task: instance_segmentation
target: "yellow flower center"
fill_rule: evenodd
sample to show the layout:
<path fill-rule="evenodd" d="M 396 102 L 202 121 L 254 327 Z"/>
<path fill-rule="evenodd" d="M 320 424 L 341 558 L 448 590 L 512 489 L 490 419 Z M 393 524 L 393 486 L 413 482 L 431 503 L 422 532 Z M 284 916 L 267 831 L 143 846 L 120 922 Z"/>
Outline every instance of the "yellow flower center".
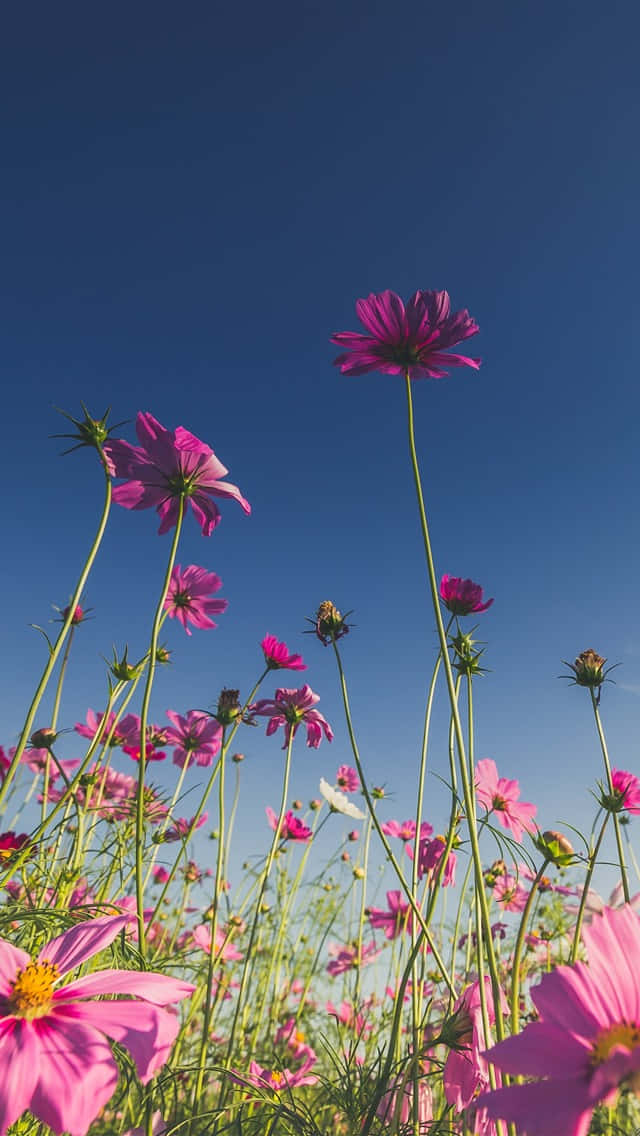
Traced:
<path fill-rule="evenodd" d="M 57 966 L 46 961 L 41 962 L 30 962 L 23 970 L 19 971 L 14 981 L 8 1000 L 10 1013 L 18 1017 L 30 1020 L 47 1014 L 51 1008 L 53 993 L 53 985 L 60 975 Z"/>
<path fill-rule="evenodd" d="M 617 1046 L 623 1046 L 631 1051 L 640 1044 L 640 1026 L 636 1024 L 630 1024 L 623 1022 L 603 1030 L 598 1034 L 592 1049 L 591 1062 L 594 1066 L 604 1062 L 609 1056 L 612 1049 Z"/>
<path fill-rule="evenodd" d="M 272 1083 L 274 1088 L 279 1089 L 283 1084 L 285 1079 L 282 1073 L 274 1070 L 271 1074 Z"/>

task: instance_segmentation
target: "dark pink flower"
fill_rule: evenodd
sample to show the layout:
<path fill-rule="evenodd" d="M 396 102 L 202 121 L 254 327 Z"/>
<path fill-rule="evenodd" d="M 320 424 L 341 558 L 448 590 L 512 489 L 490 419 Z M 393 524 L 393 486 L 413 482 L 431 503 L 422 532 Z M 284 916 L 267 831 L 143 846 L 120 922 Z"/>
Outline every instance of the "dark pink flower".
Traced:
<path fill-rule="evenodd" d="M 212 593 L 218 591 L 223 584 L 217 574 L 195 565 L 190 565 L 183 570 L 178 563 L 173 568 L 164 607 L 170 618 L 177 618 L 182 624 L 187 634 L 191 635 L 188 624 L 201 629 L 213 629 L 218 625 L 208 616 L 223 613 L 228 605 L 228 600 L 210 598 Z"/>
<path fill-rule="evenodd" d="M 441 835 L 437 835 L 431 839 L 427 837 L 420 838 L 418 854 L 419 859 L 418 863 L 420 879 L 427 874 L 430 883 L 439 869 L 439 866 L 446 849 L 446 839 Z M 450 850 L 440 880 L 442 886 L 454 886 L 457 858 L 456 853 Z M 412 860 L 413 857 L 413 848 L 407 844 L 406 850 Z"/>
<path fill-rule="evenodd" d="M 4 833 L 0 834 L 0 863 L 11 860 L 16 853 L 20 851 L 29 843 L 30 839 L 29 835 L 25 833 L 17 834 L 12 830 Z"/>
<path fill-rule="evenodd" d="M 134 446 L 123 440 L 108 440 L 103 449 L 112 467 L 114 477 L 128 479 L 113 490 L 113 500 L 128 509 L 155 508 L 161 518 L 159 533 L 167 532 L 176 525 L 181 494 L 190 505 L 204 535 L 209 536 L 222 518 L 212 497 L 234 498 L 247 514 L 252 510 L 236 486 L 222 480 L 228 471 L 208 446 L 180 425 L 175 431 L 166 430 L 149 412 L 139 412 L 136 421 L 136 430 L 140 446 Z"/>
<path fill-rule="evenodd" d="M 173 745 L 173 763 L 181 767 L 194 762 L 201 766 L 210 766 L 220 749 L 222 733 L 222 728 L 215 718 L 201 711 L 193 710 L 182 716 L 176 712 L 168 710 L 166 715 L 174 725 L 166 730 L 168 744 Z"/>
<path fill-rule="evenodd" d="M 158 884 L 165 884 L 170 878 L 170 873 L 161 865 L 154 867 L 152 873 L 154 882 Z"/>
<path fill-rule="evenodd" d="M 520 842 L 524 832 L 535 832 L 536 828 L 533 818 L 538 810 L 534 804 L 519 801 L 520 790 L 518 781 L 498 777 L 497 767 L 493 759 L 482 759 L 477 763 L 475 781 L 477 800 L 484 806 L 488 813 L 495 813 L 500 824 L 511 831 L 516 841 Z"/>
<path fill-rule="evenodd" d="M 0 784 L 4 779 L 7 771 L 11 764 L 11 759 L 6 754 L 3 747 L 0 745 Z"/>
<path fill-rule="evenodd" d="M 353 946 L 330 944 L 327 950 L 332 959 L 327 966 L 328 973 L 334 977 L 350 970 L 358 966 L 363 966 L 372 962 L 381 952 L 381 948 L 377 947 L 374 941 L 362 945 L 362 950 L 359 959 L 357 945 Z"/>
<path fill-rule="evenodd" d="M 472 613 L 483 613 L 495 602 L 493 598 L 483 602 L 483 588 L 470 579 L 457 578 L 444 574 L 440 583 L 440 596 L 446 607 L 453 614 L 459 616 L 465 616 Z"/>
<path fill-rule="evenodd" d="M 190 818 L 176 818 L 171 826 L 167 828 L 164 834 L 164 840 L 167 842 L 174 842 L 183 839 L 187 839 L 193 832 L 204 826 L 208 818 L 208 814 L 205 810 L 196 822 L 194 817 Z"/>
<path fill-rule="evenodd" d="M 288 811 L 285 815 L 280 830 L 280 839 L 295 842 L 307 842 L 311 839 L 312 833 L 311 829 L 302 822 L 292 811 Z M 270 827 L 275 831 L 277 830 L 277 823 L 278 819 L 277 815 L 272 808 L 268 806 L 265 811 L 267 815 Z"/>
<path fill-rule="evenodd" d="M 374 907 L 368 909 L 369 922 L 373 928 L 383 928 L 385 937 L 392 941 L 404 932 L 411 932 L 412 914 L 409 904 L 402 901 L 400 890 L 386 892 L 388 911 Z"/>
<path fill-rule="evenodd" d="M 530 991 L 539 1018 L 520 1033 L 497 1044 L 485 1056 L 504 1073 L 537 1078 L 529 1083 L 514 1085 L 484 1094 L 478 1101 L 491 1118 L 513 1121 L 518 1130 L 532 1136 L 587 1136 L 594 1107 L 599 1103 L 613 1105 L 619 1088 L 626 1086 L 636 1093 L 640 1082 L 640 984 L 637 961 L 640 956 L 640 921 L 628 905 L 617 911 L 607 909 L 582 931 L 589 961 L 560 966 L 542 977 L 540 984 Z"/>
<path fill-rule="evenodd" d="M 315 694 L 308 685 L 304 684 L 300 689 L 277 688 L 274 699 L 262 699 L 248 707 L 250 714 L 269 717 L 266 732 L 267 736 L 273 735 L 280 726 L 284 726 L 285 736 L 284 749 L 303 721 L 306 726 L 308 747 L 317 748 L 320 744 L 323 734 L 329 742 L 333 739 L 333 733 L 327 721 L 314 707 L 319 701 L 319 695 Z"/>
<path fill-rule="evenodd" d="M 90 708 L 86 715 L 86 723 L 76 723 L 74 728 L 77 733 L 91 740 L 95 737 L 96 733 L 100 732 L 100 742 L 104 744 L 116 720 L 115 713 L 110 713 L 105 721 L 103 712 L 96 713 Z M 113 745 L 119 745 L 122 739 L 119 733 L 119 726 L 117 726 L 114 732 L 111 743 Z"/>
<path fill-rule="evenodd" d="M 451 347 L 477 333 L 479 328 L 466 309 L 451 314 L 449 294 L 445 291 L 418 291 L 405 303 L 394 291 L 387 290 L 380 294 L 371 293 L 367 298 L 356 301 L 356 312 L 367 333 L 349 332 L 334 334 L 330 341 L 347 350 L 334 360 L 344 374 L 358 375 L 373 371 L 403 375 L 407 373 L 411 379 L 446 377 L 446 367 L 466 365 L 478 370 L 481 360 L 446 351 Z"/>
<path fill-rule="evenodd" d="M 289 669 L 299 671 L 307 669 L 300 654 L 290 654 L 286 643 L 279 641 L 272 635 L 267 635 L 261 642 L 261 647 L 263 651 L 267 667 L 272 670 L 283 669 Z"/>
<path fill-rule="evenodd" d="M 356 770 L 348 765 L 341 765 L 338 769 L 336 776 L 336 783 L 339 788 L 348 793 L 352 793 L 357 792 L 360 788 L 360 784 Z"/>
<path fill-rule="evenodd" d="M 612 773 L 612 781 L 614 792 L 621 804 L 621 807 L 631 814 L 636 815 L 640 815 L 640 780 L 629 772 L 613 768 Z"/>
<path fill-rule="evenodd" d="M 145 1084 L 166 1061 L 181 1024 L 177 1016 L 160 1008 L 189 996 L 196 987 L 158 973 L 109 969 L 90 973 L 63 986 L 58 981 L 109 945 L 127 924 L 127 916 L 103 916 L 77 925 L 47 943 L 35 960 L 5 940 L 0 940 L 0 1044 L 5 1072 L 0 1082 L 0 1132 L 4 1133 L 27 1110 L 57 1134 L 83 1135 L 114 1093 L 120 1076 L 107 1037 L 126 1047 L 132 1055 L 141 1081 Z M 128 995 L 124 1000 L 95 1001 L 96 995 Z"/>
<path fill-rule="evenodd" d="M 71 621 L 71 626 L 74 627 L 81 623 L 85 617 L 85 611 L 80 605 L 76 605 Z M 68 617 L 70 609 L 70 605 L 67 605 L 61 612 L 62 622 L 66 621 Z"/>

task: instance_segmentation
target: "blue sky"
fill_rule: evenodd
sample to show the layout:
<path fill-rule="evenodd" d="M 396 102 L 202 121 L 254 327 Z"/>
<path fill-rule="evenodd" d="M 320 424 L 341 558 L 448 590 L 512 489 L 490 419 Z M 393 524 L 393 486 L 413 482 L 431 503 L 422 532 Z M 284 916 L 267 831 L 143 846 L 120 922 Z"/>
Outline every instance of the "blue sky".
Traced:
<path fill-rule="evenodd" d="M 186 638 L 176 625 L 166 629 L 175 664 L 159 678 L 154 711 L 210 705 L 223 685 L 248 689 L 261 662 L 257 642 L 270 630 L 308 657 L 308 677 L 337 733 L 333 747 L 295 753 L 294 793 L 305 797 L 349 755 L 330 652 L 300 634 L 320 600 L 331 598 L 358 623 L 344 649 L 362 748 L 371 777 L 395 792 L 388 815 L 411 814 L 424 691 L 435 647 L 408 460 L 403 383 L 387 376 L 343 377 L 331 366 L 330 332 L 357 327 L 353 302 L 370 291 L 448 288 L 455 307 L 468 307 L 482 329 L 473 344 L 483 369 L 414 385 L 417 436 L 439 572 L 478 579 L 496 602 L 479 625 L 491 671 L 477 689 L 478 756 L 493 756 L 504 776 L 517 776 L 544 823 L 590 823 L 589 788 L 602 770 L 586 694 L 557 681 L 562 663 L 590 645 L 620 666 L 602 701 L 614 764 L 639 772 L 640 639 L 635 598 L 638 569 L 638 344 L 636 311 L 639 183 L 637 42 L 640 14 L 629 4 L 359 4 L 330 2 L 232 6 L 149 4 L 15 6 L 5 14 L 0 109 L 3 122 L 2 237 L 4 527 L 4 743 L 13 743 L 43 647 L 29 623 L 45 623 L 68 596 L 100 506 L 100 475 L 88 452 L 59 459 L 57 405 L 75 414 L 82 397 L 97 415 L 111 403 L 116 421 L 148 408 L 167 426 L 186 425 L 211 445 L 254 507 L 251 519 L 229 502 L 219 528 L 208 542 L 188 522 L 179 560 L 217 570 L 230 603 L 217 631 Z M 80 630 L 62 717 L 67 726 L 104 699 L 103 661 L 113 641 L 141 655 L 169 544 L 153 514 L 116 511 L 86 597 L 95 618 Z M 247 730 L 243 826 L 260 825 L 266 784 L 274 806 L 281 758 L 276 742 Z M 432 770 L 445 773 L 444 712 L 435 717 Z M 434 779 L 428 815 L 441 816 L 444 798 Z"/>

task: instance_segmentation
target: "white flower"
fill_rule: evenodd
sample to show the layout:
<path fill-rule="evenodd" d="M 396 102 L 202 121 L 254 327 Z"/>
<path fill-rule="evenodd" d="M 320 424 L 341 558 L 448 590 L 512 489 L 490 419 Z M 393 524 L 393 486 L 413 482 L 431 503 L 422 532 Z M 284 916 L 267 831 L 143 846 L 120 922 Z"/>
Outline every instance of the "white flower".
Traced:
<path fill-rule="evenodd" d="M 329 805 L 331 810 L 358 820 L 362 820 L 366 819 L 366 815 L 349 800 L 346 795 L 334 788 L 322 777 L 319 784 L 320 792 Z"/>

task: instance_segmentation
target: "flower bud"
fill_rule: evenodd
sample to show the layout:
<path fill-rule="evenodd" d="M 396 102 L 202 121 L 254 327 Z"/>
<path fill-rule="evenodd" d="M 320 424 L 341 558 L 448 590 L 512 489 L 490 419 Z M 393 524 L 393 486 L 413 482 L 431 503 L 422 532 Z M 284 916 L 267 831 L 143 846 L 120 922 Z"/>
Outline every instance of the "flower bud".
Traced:
<path fill-rule="evenodd" d="M 356 842 L 359 838 L 360 834 L 358 830 L 352 830 L 348 835 L 348 840 L 351 842 Z"/>
<path fill-rule="evenodd" d="M 56 739 L 56 732 L 50 727 L 44 727 L 36 730 L 32 735 L 30 739 L 30 744 L 37 749 L 45 749 L 50 750 Z"/>
<path fill-rule="evenodd" d="M 334 642 L 349 632 L 349 627 L 346 623 L 346 619 L 331 601 L 323 601 L 317 611 L 315 620 L 309 620 L 314 626 L 316 635 L 324 645 Z M 352 614 L 348 611 L 347 615 Z"/>
<path fill-rule="evenodd" d="M 374 799 L 384 799 L 385 795 L 384 787 L 376 787 L 374 786 L 371 791 L 371 794 Z"/>
<path fill-rule="evenodd" d="M 311 811 L 318 811 L 322 805 L 322 801 L 318 799 L 312 799 L 309 803 L 309 807 Z"/>
<path fill-rule="evenodd" d="M 361 880 L 365 878 L 365 873 L 364 868 L 358 865 L 353 868 L 353 874 L 354 878 Z"/>
<path fill-rule="evenodd" d="M 350 860 L 350 854 L 349 852 L 345 850 L 341 855 L 341 860 L 344 862 L 349 862 Z"/>
<path fill-rule="evenodd" d="M 545 858 L 560 867 L 566 867 L 574 860 L 575 854 L 572 846 L 566 835 L 554 830 L 547 830 L 537 836 L 534 842 Z"/>
<path fill-rule="evenodd" d="M 234 753 L 231 760 L 235 763 L 238 764 L 245 760 L 245 755 L 241 753 Z"/>
<path fill-rule="evenodd" d="M 295 799 L 292 803 L 292 809 L 298 811 L 302 809 L 303 805 L 302 801 L 298 800 L 300 799 Z"/>
<path fill-rule="evenodd" d="M 241 712 L 241 708 L 239 700 L 239 690 L 223 688 L 219 696 L 215 718 L 223 726 L 227 726 L 233 723 L 237 719 Z"/>

